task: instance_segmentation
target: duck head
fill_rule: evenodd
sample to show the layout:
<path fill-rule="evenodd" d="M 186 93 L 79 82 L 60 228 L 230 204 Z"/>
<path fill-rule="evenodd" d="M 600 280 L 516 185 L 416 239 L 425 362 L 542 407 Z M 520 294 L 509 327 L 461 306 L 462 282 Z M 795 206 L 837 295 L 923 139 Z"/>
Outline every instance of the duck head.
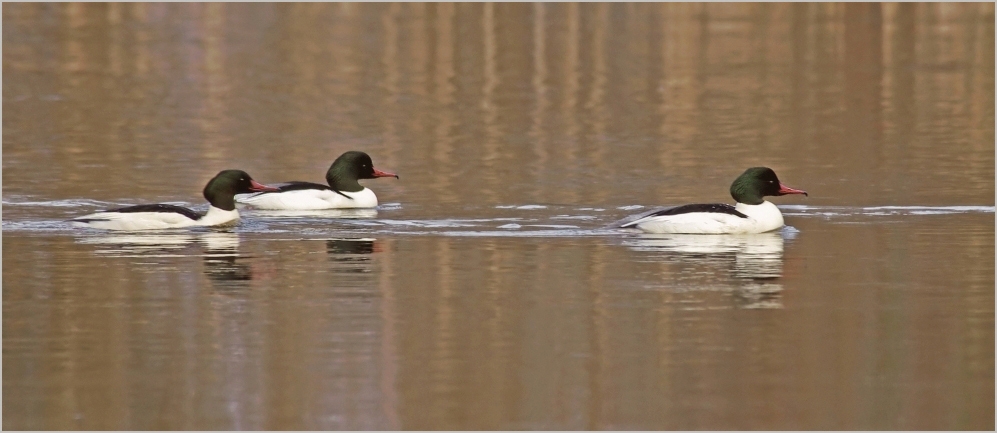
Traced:
<path fill-rule="evenodd" d="M 280 189 L 261 184 L 252 179 L 250 175 L 244 171 L 240 170 L 225 170 L 220 172 L 208 182 L 203 191 L 204 198 L 213 206 L 220 209 L 229 211 L 235 209 L 234 195 L 239 194 L 266 191 L 277 191 Z"/>
<path fill-rule="evenodd" d="M 731 195 L 738 203 L 742 203 L 750 205 L 757 205 L 763 203 L 763 196 L 780 196 L 790 194 L 801 194 L 808 196 L 806 191 L 791 188 L 781 183 L 773 170 L 767 167 L 754 167 L 748 169 L 733 182 L 730 188 Z"/>
<path fill-rule="evenodd" d="M 369 155 L 363 152 L 357 151 L 349 151 L 344 153 L 335 160 L 327 172 L 326 179 L 332 189 L 339 191 L 356 192 L 364 189 L 357 181 L 361 179 L 372 179 L 382 177 L 389 177 L 400 178 L 397 174 L 381 171 L 374 168 L 372 161 Z"/>

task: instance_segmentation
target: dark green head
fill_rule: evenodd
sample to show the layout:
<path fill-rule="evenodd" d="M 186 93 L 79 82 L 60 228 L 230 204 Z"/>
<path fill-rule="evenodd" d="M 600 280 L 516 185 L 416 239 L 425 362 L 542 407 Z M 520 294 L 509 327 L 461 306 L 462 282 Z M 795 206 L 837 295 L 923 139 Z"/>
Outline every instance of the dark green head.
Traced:
<path fill-rule="evenodd" d="M 779 196 L 789 194 L 799 194 L 808 195 L 805 191 L 793 189 L 782 184 L 772 169 L 765 167 L 754 167 L 748 169 L 733 182 L 730 188 L 731 196 L 739 203 L 751 205 L 756 205 L 764 202 L 763 196 Z"/>
<path fill-rule="evenodd" d="M 364 189 L 358 182 L 359 179 L 371 179 L 381 177 L 399 177 L 395 174 L 381 171 L 374 168 L 370 156 L 363 152 L 357 151 L 349 151 L 344 153 L 335 160 L 327 172 L 326 179 L 332 189 L 339 191 L 356 192 Z"/>
<path fill-rule="evenodd" d="M 241 170 L 225 170 L 220 172 L 208 182 L 203 191 L 204 198 L 215 207 L 224 210 L 235 210 L 234 195 L 248 193 L 263 191 L 278 191 L 278 189 L 264 185 L 258 183 L 251 178 L 249 174 Z"/>

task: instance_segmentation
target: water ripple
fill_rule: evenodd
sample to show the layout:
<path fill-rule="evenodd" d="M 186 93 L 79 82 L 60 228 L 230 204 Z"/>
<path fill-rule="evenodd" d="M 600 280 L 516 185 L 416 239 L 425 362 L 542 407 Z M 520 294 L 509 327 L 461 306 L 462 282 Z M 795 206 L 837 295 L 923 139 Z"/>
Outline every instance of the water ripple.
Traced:
<path fill-rule="evenodd" d="M 387 208 L 343 211 L 271 212 L 248 209 L 243 211 L 242 221 L 236 230 L 245 233 L 304 233 L 316 235 L 345 232 L 479 236 L 580 236 L 627 233 L 631 232 L 606 226 L 643 205 L 617 206 L 615 212 L 606 212 L 604 208 L 584 206 L 519 204 L 489 207 L 478 209 L 485 214 L 494 214 L 496 209 L 503 209 L 503 217 L 425 218 L 412 217 L 415 211 L 407 211 L 397 204 Z M 973 205 L 943 206 L 875 206 L 863 207 L 784 205 L 779 207 L 787 217 L 808 218 L 864 223 L 872 223 L 884 216 L 895 218 L 961 214 L 993 214 L 996 207 Z M 52 219 L 52 208 L 109 206 L 113 203 L 82 199 L 84 200 L 27 201 L 4 200 L 4 205 L 17 206 L 17 212 L 8 212 L 2 223 L 3 232 L 42 232 L 63 231 L 77 233 L 82 229 L 72 228 L 60 214 L 57 219 Z M 397 218 L 379 218 L 378 211 L 388 212 Z M 42 214 L 50 218 L 38 218 L 35 214 Z M 463 209 L 473 214 L 476 209 Z M 511 211 L 515 214 L 510 216 L 506 211 Z"/>

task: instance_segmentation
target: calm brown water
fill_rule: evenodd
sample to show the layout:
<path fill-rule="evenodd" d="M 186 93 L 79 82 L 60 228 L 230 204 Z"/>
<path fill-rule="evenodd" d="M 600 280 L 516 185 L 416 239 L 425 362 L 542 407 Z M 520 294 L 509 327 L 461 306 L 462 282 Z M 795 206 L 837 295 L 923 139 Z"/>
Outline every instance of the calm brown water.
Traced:
<path fill-rule="evenodd" d="M 209 4 L 3 4 L 3 429 L 994 429 L 994 4 Z M 382 200 L 376 212 L 284 214 L 245 210 L 238 228 L 113 234 L 71 228 L 64 219 L 119 204 L 170 202 L 205 208 L 199 191 L 218 170 L 241 167 L 262 182 L 321 179 L 332 160 L 345 150 L 366 150 L 378 166 L 402 177 L 365 182 Z M 728 186 L 746 167 L 772 166 L 786 184 L 810 191 L 810 197 L 776 197 L 790 228 L 759 236 L 652 236 L 604 228 L 615 220 L 659 205 L 729 201 Z"/>

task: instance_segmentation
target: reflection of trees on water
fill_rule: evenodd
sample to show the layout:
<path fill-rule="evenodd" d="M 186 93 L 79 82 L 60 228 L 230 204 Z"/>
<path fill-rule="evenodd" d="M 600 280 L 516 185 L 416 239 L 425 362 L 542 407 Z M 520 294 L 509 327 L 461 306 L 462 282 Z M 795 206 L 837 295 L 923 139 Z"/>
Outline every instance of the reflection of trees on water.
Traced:
<path fill-rule="evenodd" d="M 506 186 L 511 176 L 533 186 L 526 200 L 573 201 L 593 194 L 587 182 L 556 182 L 577 171 L 599 179 L 618 174 L 617 160 L 627 161 L 633 173 L 705 174 L 726 184 L 726 173 L 698 172 L 709 151 L 735 158 L 758 148 L 781 156 L 807 150 L 808 159 L 877 167 L 911 159 L 911 147 L 936 146 L 941 154 L 914 161 L 929 169 L 936 156 L 971 164 L 993 164 L 973 152 L 947 150 L 919 128 L 919 117 L 931 119 L 956 106 L 963 115 L 951 117 L 952 139 L 992 155 L 992 140 L 978 127 L 993 118 L 992 63 L 993 4 L 446 4 L 142 4 L 115 3 L 51 5 L 15 4 L 9 7 L 11 34 L 32 36 L 10 38 L 12 80 L 40 69 L 33 45 L 38 38 L 66 53 L 43 79 L 56 81 L 51 87 L 65 89 L 64 104 L 95 100 L 87 71 L 105 72 L 121 85 L 108 87 L 107 106 L 79 111 L 79 118 L 55 119 L 57 131 L 87 123 L 108 136 L 86 136 L 51 148 L 50 168 L 22 166 L 68 173 L 64 186 L 72 191 L 85 184 L 72 168 L 84 158 L 115 159 L 112 171 L 143 165 L 160 171 L 159 152 L 137 151 L 130 136 L 170 120 L 142 116 L 120 125 L 133 112 L 154 112 L 159 99 L 139 97 L 148 94 L 175 94 L 170 113 L 195 120 L 199 146 L 178 148 L 193 157 L 216 158 L 239 151 L 248 160 L 267 160 L 275 167 L 302 167 L 291 174 L 318 181 L 328 165 L 326 120 L 339 123 L 338 134 L 349 136 L 384 134 L 374 161 L 389 167 L 432 164 L 434 169 L 414 174 L 422 184 L 432 184 L 426 202 L 507 201 L 524 192 Z M 79 33 L 45 32 L 29 16 L 48 22 L 67 21 Z M 30 124 L 45 117 L 32 110 L 11 111 L 12 124 Z M 814 177 L 832 177 L 838 167 L 799 163 Z M 948 172 L 954 184 L 972 184 L 979 171 Z M 243 146 L 247 141 L 301 143 L 276 152 L 267 146 Z M 461 174 L 503 172 L 461 183 Z M 630 143 L 613 147 L 614 158 L 604 157 L 609 139 Z M 928 182 L 899 172 L 894 182 Z M 510 140 L 510 131 L 525 131 L 530 139 Z M 201 188 L 199 175 L 187 185 L 195 192 Z M 405 185 L 379 184 L 378 189 L 390 190 Z M 650 202 L 667 199 L 652 190 Z M 316 22 L 338 22 L 336 27 L 318 26 Z M 181 35 L 166 44 L 162 35 Z M 467 136 L 481 141 L 469 147 Z M 250 89 L 245 97 L 234 89 Z"/>
<path fill-rule="evenodd" d="M 705 267 L 706 271 L 698 272 L 693 275 L 701 277 L 692 282 L 684 281 L 680 284 L 683 290 L 702 291 L 721 291 L 734 293 L 740 308 L 781 308 L 783 261 L 784 238 L 780 232 L 750 235 L 697 235 L 675 234 L 643 234 L 637 238 L 625 240 L 625 244 L 638 251 L 663 253 L 670 259 L 681 265 Z M 710 269 L 729 269 L 729 278 L 718 275 Z"/>

